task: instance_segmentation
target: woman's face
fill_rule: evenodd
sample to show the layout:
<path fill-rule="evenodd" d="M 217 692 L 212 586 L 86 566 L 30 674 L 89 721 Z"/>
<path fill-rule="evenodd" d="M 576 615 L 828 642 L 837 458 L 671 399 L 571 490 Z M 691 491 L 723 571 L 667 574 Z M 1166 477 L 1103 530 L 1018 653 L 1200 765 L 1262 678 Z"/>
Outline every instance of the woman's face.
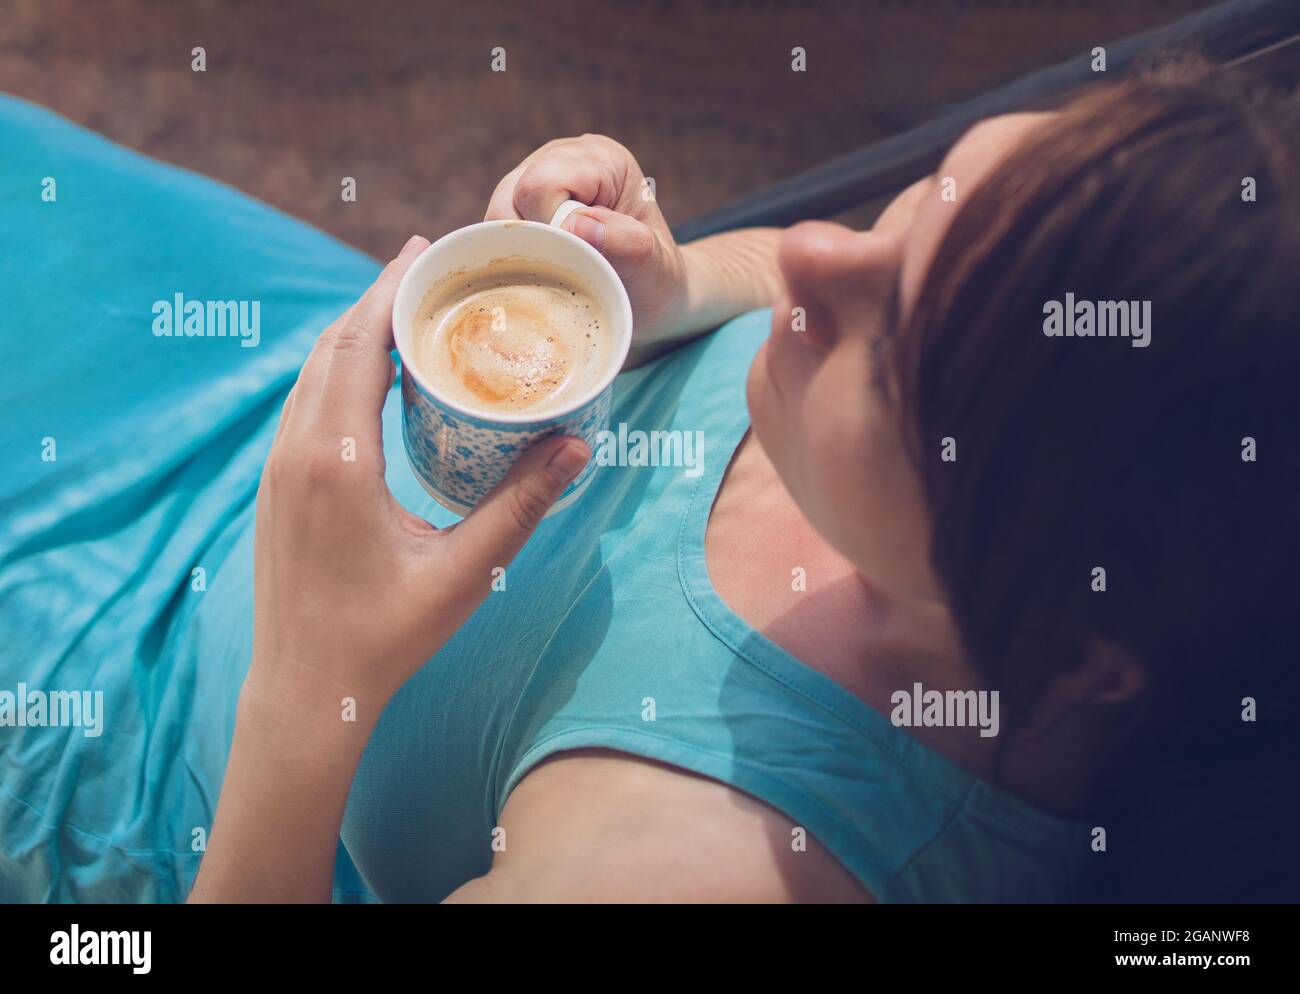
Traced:
<path fill-rule="evenodd" d="M 909 187 L 890 204 L 871 231 L 859 232 L 829 222 L 804 222 L 787 230 L 778 251 L 787 294 L 775 304 L 770 337 L 757 354 L 748 378 L 747 399 L 756 436 L 797 504 L 821 536 L 856 566 L 864 579 L 912 595 L 938 600 L 942 596 L 929 565 L 929 524 L 920 482 L 905 453 L 902 429 L 883 389 L 889 373 L 878 357 L 880 344 L 898 328 L 914 302 L 927 269 L 956 209 L 1007 152 L 1049 114 L 1017 114 L 988 119 L 972 128 L 952 149 L 937 173 Z M 939 448 L 941 438 L 921 442 Z"/>

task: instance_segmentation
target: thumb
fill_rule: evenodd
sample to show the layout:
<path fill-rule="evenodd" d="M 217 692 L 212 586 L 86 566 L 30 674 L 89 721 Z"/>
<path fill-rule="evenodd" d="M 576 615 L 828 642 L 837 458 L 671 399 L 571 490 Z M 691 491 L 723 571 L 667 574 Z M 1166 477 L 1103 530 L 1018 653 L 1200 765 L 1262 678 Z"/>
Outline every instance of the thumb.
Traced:
<path fill-rule="evenodd" d="M 653 255 L 656 245 L 654 233 L 646 224 L 630 216 L 603 207 L 591 206 L 574 210 L 564 222 L 562 227 L 591 245 L 608 260 L 620 277 L 626 278 L 634 274 L 636 268 L 644 265 Z"/>
<path fill-rule="evenodd" d="M 504 478 L 447 537 L 455 547 L 454 560 L 473 575 L 487 576 L 493 567 L 504 566 L 511 561 L 568 485 L 581 471 L 590 457 L 590 449 L 579 437 L 559 436 L 541 440 L 524 453 Z"/>

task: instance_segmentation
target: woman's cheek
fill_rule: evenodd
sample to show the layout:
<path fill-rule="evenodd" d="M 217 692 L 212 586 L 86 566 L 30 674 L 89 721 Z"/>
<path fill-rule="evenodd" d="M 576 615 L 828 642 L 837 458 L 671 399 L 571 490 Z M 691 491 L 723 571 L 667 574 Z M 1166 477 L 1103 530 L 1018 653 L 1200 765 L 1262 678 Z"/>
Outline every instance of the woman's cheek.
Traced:
<path fill-rule="evenodd" d="M 810 471 L 818 487 L 839 489 L 854 485 L 865 473 L 864 463 L 868 462 L 872 453 L 870 424 L 874 413 L 866 399 L 869 388 L 867 370 L 851 362 L 855 358 L 846 352 L 831 354 L 807 383 L 799 417 L 794 419 L 802 427 Z"/>
<path fill-rule="evenodd" d="M 820 419 L 811 425 L 805 444 L 808 450 L 807 457 L 809 475 L 820 491 L 836 489 L 840 483 L 838 479 L 844 460 L 851 455 L 846 451 L 841 438 L 832 426 L 826 424 L 824 419 Z"/>

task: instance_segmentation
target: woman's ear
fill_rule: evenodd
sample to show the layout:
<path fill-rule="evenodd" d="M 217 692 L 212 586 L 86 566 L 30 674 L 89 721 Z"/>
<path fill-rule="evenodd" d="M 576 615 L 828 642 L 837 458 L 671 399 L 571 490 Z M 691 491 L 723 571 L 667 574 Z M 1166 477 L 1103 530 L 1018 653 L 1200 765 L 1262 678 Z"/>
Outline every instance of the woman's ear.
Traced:
<path fill-rule="evenodd" d="M 1135 653 L 1100 638 L 1091 638 L 1085 646 L 1080 664 L 1055 678 L 1039 698 L 1022 728 L 1022 734 L 1029 738 L 1040 737 L 1079 712 L 1108 712 L 1116 716 L 1136 703 L 1147 686 L 1147 672 Z"/>

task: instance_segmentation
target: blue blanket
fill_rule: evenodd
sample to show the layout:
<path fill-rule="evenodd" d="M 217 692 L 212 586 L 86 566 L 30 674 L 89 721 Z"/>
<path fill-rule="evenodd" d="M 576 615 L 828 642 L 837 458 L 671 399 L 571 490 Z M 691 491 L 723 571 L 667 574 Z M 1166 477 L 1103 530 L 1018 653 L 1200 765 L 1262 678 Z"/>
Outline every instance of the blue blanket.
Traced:
<path fill-rule="evenodd" d="M 0 410 L 0 872 L 0 901 L 168 901 L 184 899 L 197 868 L 219 792 L 246 658 L 211 672 L 200 668 L 194 644 L 206 620 L 250 615 L 218 609 L 204 599 L 251 599 L 251 590 L 222 590 L 221 571 L 233 544 L 249 532 L 253 498 L 281 403 L 317 333 L 367 286 L 379 269 L 372 259 L 219 183 L 147 159 L 30 104 L 0 96 Z M 341 899 L 367 896 L 342 851 L 335 889 Z"/>

